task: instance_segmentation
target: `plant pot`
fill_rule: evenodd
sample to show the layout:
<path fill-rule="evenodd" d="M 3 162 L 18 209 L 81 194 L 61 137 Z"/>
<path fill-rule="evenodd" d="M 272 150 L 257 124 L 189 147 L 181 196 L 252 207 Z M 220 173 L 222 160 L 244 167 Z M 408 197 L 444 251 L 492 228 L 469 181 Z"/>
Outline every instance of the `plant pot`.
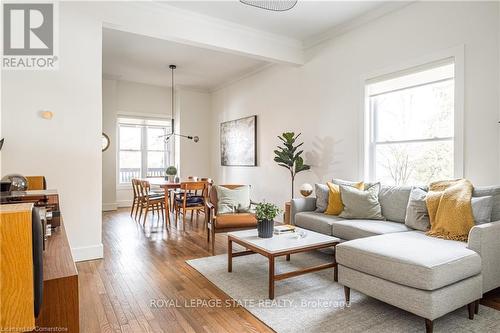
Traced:
<path fill-rule="evenodd" d="M 262 221 L 258 221 L 257 226 L 258 233 L 258 237 L 263 238 L 271 238 L 273 237 L 274 225 L 274 221 L 272 220 L 260 220 Z"/>
<path fill-rule="evenodd" d="M 174 182 L 175 178 L 175 175 L 168 175 L 164 178 L 170 182 Z"/>

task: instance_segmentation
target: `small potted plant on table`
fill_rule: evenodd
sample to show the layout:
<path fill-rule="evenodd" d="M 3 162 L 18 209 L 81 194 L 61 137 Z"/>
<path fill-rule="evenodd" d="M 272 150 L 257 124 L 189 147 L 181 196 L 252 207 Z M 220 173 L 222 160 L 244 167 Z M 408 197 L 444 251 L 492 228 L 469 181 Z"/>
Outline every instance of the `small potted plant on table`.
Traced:
<path fill-rule="evenodd" d="M 168 181 L 173 182 L 175 181 L 175 177 L 177 174 L 177 168 L 174 166 L 169 166 L 166 170 L 165 172 L 167 176 Z"/>
<path fill-rule="evenodd" d="M 257 222 L 258 237 L 263 238 L 270 238 L 273 236 L 274 224 L 274 218 L 279 214 L 280 210 L 277 206 L 271 203 L 267 203 L 259 203 L 256 207 L 256 216 L 258 223 Z"/>

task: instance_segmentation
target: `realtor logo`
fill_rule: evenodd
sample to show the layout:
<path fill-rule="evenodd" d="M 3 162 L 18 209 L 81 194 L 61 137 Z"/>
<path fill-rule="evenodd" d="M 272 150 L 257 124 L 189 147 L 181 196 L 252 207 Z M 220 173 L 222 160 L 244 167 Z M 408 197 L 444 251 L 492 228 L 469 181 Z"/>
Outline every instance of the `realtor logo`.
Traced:
<path fill-rule="evenodd" d="M 3 3 L 3 51 L 2 68 L 7 69 L 55 69 L 57 61 L 57 57 L 55 53 L 55 7 L 54 3 Z"/>

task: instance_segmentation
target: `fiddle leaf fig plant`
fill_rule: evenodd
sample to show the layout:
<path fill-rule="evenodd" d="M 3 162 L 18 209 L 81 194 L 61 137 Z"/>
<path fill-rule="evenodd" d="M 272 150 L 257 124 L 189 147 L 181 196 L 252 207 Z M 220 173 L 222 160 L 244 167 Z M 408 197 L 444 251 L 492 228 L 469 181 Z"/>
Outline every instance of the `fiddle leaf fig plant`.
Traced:
<path fill-rule="evenodd" d="M 302 133 L 297 134 L 296 136 L 294 132 L 286 132 L 277 137 L 282 141 L 283 145 L 277 147 L 278 149 L 273 151 L 275 154 L 274 161 L 278 163 L 278 165 L 285 168 L 289 170 L 291 177 L 291 198 L 293 198 L 294 192 L 294 183 L 296 175 L 300 172 L 305 171 L 310 169 L 310 166 L 304 163 L 302 156 L 303 150 L 298 150 L 303 144 L 303 142 L 297 144 L 297 140 Z"/>

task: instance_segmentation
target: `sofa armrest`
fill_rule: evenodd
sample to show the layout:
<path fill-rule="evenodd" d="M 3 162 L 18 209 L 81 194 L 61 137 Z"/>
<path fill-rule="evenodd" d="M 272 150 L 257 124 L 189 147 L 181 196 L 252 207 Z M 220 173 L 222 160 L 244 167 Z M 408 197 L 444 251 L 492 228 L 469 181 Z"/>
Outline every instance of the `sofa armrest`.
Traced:
<path fill-rule="evenodd" d="M 290 217 L 290 222 L 293 226 L 295 223 L 295 214 L 306 211 L 314 211 L 316 208 L 316 199 L 315 197 L 312 197 L 308 198 L 299 198 L 293 199 L 291 200 Z"/>
<path fill-rule="evenodd" d="M 500 286 L 500 221 L 488 223 L 474 226 L 469 233 L 468 244 L 468 248 L 478 253 L 481 257 L 482 265 L 483 287 L 483 293 L 498 287 Z"/>

